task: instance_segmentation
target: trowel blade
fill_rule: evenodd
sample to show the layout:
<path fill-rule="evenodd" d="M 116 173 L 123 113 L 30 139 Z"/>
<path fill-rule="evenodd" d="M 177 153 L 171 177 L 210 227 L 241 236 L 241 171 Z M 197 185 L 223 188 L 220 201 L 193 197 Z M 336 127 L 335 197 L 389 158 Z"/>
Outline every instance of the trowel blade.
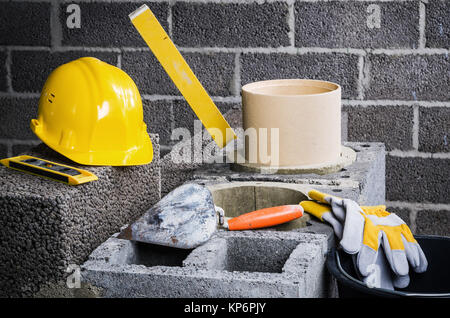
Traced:
<path fill-rule="evenodd" d="M 197 184 L 190 183 L 178 187 L 168 194 L 155 205 L 151 208 L 140 218 L 128 228 L 123 231 L 122 238 L 130 239 L 135 241 L 185 249 L 192 249 L 208 241 L 216 230 L 217 224 L 216 214 L 212 194 L 207 188 Z"/>

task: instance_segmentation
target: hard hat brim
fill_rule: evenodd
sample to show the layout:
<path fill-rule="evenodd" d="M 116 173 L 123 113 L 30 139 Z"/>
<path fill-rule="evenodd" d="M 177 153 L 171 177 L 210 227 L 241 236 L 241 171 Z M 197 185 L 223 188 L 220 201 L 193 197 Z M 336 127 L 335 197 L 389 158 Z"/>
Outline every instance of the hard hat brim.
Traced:
<path fill-rule="evenodd" d="M 79 164 L 97 166 L 126 166 L 143 165 L 151 163 L 153 159 L 153 149 L 152 142 L 148 133 L 143 139 L 142 144 L 138 147 L 125 151 L 102 151 L 78 152 L 65 148 L 53 143 L 45 137 L 41 130 L 34 129 L 32 124 L 32 130 L 47 146 L 71 160 Z"/>

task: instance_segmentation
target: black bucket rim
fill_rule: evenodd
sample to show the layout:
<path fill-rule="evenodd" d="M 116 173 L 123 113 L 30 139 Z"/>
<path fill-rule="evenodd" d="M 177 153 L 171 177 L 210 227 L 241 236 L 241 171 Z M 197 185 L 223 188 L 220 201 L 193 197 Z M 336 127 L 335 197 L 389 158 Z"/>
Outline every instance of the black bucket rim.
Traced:
<path fill-rule="evenodd" d="M 363 293 L 368 294 L 368 288 L 373 296 L 388 297 L 393 298 L 400 297 L 423 298 L 450 298 L 450 293 L 413 293 L 374 287 L 370 288 L 367 285 L 351 276 L 342 268 L 339 257 L 339 251 L 336 247 L 332 247 L 328 253 L 327 258 L 327 268 L 333 277 L 337 279 L 339 283 L 348 287 L 353 288 Z M 431 239 L 436 238 L 450 241 L 450 237 L 435 235 L 416 235 L 413 237 L 420 239 Z"/>

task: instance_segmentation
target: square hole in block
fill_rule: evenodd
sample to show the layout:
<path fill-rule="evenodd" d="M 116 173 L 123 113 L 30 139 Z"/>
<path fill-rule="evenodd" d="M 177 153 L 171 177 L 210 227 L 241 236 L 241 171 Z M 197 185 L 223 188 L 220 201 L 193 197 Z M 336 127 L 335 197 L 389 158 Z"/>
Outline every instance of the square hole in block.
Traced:
<path fill-rule="evenodd" d="M 150 244 L 138 242 L 133 242 L 133 249 L 132 254 L 128 259 L 128 264 L 144 265 L 148 267 L 157 266 L 168 266 L 175 267 L 182 266 L 182 263 L 191 252 L 193 250 L 187 249 L 180 249 Z"/>
<path fill-rule="evenodd" d="M 228 271 L 266 272 L 273 273 L 281 273 L 284 265 L 291 254 L 298 244 L 298 242 L 293 240 L 272 239 L 260 238 L 237 237 L 227 238 L 227 251 L 224 269 Z"/>

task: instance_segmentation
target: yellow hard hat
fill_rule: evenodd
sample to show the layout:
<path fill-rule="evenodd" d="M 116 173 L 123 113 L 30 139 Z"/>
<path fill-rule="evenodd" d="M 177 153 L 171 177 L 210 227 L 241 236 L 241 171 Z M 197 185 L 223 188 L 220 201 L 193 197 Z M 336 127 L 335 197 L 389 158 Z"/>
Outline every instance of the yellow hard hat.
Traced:
<path fill-rule="evenodd" d="M 58 67 L 49 76 L 43 88 L 39 102 L 38 119 L 31 119 L 31 129 L 41 140 L 51 148 L 77 163 L 88 165 L 110 165 L 114 166 L 131 165 L 140 165 L 150 163 L 153 158 L 153 149 L 146 125 L 143 120 L 143 110 L 141 98 L 137 87 L 131 78 L 122 70 L 92 57 L 83 57 Z"/>

